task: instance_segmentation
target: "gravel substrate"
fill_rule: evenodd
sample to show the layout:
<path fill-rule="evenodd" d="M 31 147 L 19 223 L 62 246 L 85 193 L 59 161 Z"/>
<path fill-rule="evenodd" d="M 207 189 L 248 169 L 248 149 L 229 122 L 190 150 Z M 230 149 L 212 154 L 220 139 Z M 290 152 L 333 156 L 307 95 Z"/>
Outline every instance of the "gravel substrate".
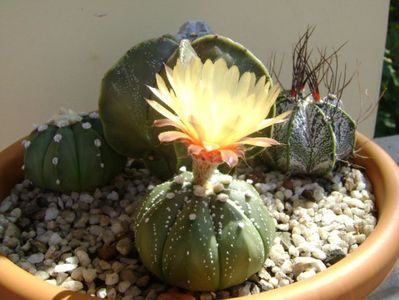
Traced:
<path fill-rule="evenodd" d="M 84 193 L 61 194 L 43 191 L 34 187 L 26 180 L 16 185 L 10 196 L 0 203 L 0 252 L 22 268 L 51 284 L 63 286 L 68 289 L 104 298 L 146 300 L 154 299 L 171 288 L 150 275 L 143 266 L 133 245 L 132 222 L 138 199 L 159 182 L 136 162 L 129 162 L 125 172 L 116 178 L 113 184 L 96 190 L 92 194 Z M 278 233 L 264 267 L 241 285 L 214 293 L 191 293 L 191 299 L 220 299 L 257 293 L 282 286 L 311 277 L 339 260 L 358 247 L 374 229 L 376 222 L 374 203 L 370 184 L 361 171 L 348 167 L 342 167 L 328 177 L 314 181 L 306 178 L 289 178 L 278 172 L 265 172 L 261 169 L 248 168 L 240 170 L 240 178 L 253 183 L 276 221 Z"/>

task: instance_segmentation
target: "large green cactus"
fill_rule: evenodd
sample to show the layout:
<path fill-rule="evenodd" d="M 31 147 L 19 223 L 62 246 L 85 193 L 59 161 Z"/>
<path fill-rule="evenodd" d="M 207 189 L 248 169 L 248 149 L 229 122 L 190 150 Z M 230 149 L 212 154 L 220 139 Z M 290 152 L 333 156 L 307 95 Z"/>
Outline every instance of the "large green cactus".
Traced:
<path fill-rule="evenodd" d="M 58 118 L 46 124 L 38 126 L 24 142 L 25 149 L 24 168 L 26 177 L 32 181 L 36 186 L 56 191 L 69 192 L 74 191 L 78 192 L 92 189 L 105 184 L 124 169 L 126 162 L 126 157 L 122 156 L 109 147 L 103 135 L 102 126 L 98 114 L 94 112 L 87 115 L 80 115 L 66 109 Z"/>
<path fill-rule="evenodd" d="M 343 89 L 349 82 L 344 80 L 336 73 L 337 69 L 332 67 L 332 60 L 337 59 L 336 53 L 329 57 L 322 56 L 318 64 L 311 66 L 307 49 L 307 43 L 311 32 L 308 30 L 298 43 L 294 51 L 294 64 L 292 89 L 279 98 L 276 104 L 276 114 L 291 110 L 292 113 L 288 122 L 274 125 L 273 138 L 283 144 L 271 147 L 263 153 L 263 157 L 268 164 L 289 174 L 320 176 L 324 175 L 334 168 L 336 161 L 347 159 L 354 152 L 356 124 L 343 109 L 340 98 Z M 321 99 L 318 86 L 320 77 L 324 75 L 327 79 L 326 85 L 329 95 Z M 309 85 L 310 93 L 306 96 L 305 85 Z"/>
<path fill-rule="evenodd" d="M 104 130 L 107 140 L 115 150 L 125 155 L 136 158 L 142 158 L 152 173 L 162 178 L 170 178 L 182 164 L 188 164 L 186 153 L 178 146 L 160 144 L 157 138 L 159 131 L 152 126 L 154 119 L 160 118 L 158 114 L 150 109 L 145 99 L 152 98 L 151 94 L 147 86 L 154 86 L 156 73 L 161 73 L 165 62 L 172 68 L 179 54 L 178 47 L 178 39 L 190 37 L 193 39 L 192 46 L 197 52 L 200 58 L 204 60 L 208 58 L 215 60 L 220 57 L 224 58 L 229 65 L 236 64 L 242 73 L 248 71 L 254 72 L 259 78 L 263 75 L 270 79 L 266 69 L 257 58 L 241 45 L 225 37 L 209 34 L 209 27 L 188 23 L 181 28 L 176 38 L 169 35 L 143 42 L 130 49 L 111 70 L 107 72 L 103 80 L 99 104 L 99 112 L 104 125 Z"/>
<path fill-rule="evenodd" d="M 144 199 L 139 207 L 135 222 L 136 245 L 145 266 L 158 277 L 170 284 L 190 290 L 203 290 L 209 291 L 226 288 L 242 282 L 260 269 L 267 257 L 274 235 L 274 223 L 256 190 L 249 184 L 243 181 L 232 180 L 230 176 L 216 172 L 209 181 L 213 188 L 204 194 L 203 187 L 192 185 L 193 176 L 191 172 L 183 172 L 172 180 L 157 186 Z"/>

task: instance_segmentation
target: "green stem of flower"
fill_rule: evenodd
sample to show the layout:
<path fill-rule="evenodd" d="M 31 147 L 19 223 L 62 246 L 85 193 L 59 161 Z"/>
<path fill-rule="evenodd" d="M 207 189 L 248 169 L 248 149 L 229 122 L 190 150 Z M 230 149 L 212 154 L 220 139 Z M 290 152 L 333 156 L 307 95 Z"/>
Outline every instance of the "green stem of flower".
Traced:
<path fill-rule="evenodd" d="M 193 157 L 193 168 L 194 184 L 199 185 L 203 185 L 209 180 L 216 168 L 217 168 L 218 164 L 213 163 L 203 159 Z"/>

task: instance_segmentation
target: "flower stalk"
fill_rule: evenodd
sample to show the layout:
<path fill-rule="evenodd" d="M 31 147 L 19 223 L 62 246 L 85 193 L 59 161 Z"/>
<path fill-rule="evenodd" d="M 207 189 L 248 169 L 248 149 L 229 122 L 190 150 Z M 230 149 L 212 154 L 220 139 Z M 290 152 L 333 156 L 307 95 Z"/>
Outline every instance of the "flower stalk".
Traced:
<path fill-rule="evenodd" d="M 195 185 L 199 185 L 204 186 L 210 178 L 217 167 L 218 167 L 219 163 L 212 162 L 208 160 L 198 157 L 192 157 L 193 159 L 193 178 L 194 176 L 193 182 Z"/>

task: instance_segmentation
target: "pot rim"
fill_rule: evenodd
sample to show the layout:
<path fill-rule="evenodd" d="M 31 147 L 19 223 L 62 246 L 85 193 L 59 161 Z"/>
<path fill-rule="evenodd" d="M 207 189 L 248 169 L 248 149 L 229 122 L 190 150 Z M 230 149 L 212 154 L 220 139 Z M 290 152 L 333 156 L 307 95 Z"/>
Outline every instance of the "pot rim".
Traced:
<path fill-rule="evenodd" d="M 276 289 L 249 296 L 233 298 L 239 300 L 286 299 L 321 299 L 361 299 L 365 297 L 379 285 L 390 272 L 394 266 L 399 256 L 399 243 L 392 243 L 392 237 L 399 236 L 399 168 L 390 156 L 380 147 L 361 133 L 357 132 L 357 148 L 359 152 L 354 163 L 364 167 L 367 175 L 373 185 L 373 191 L 378 209 L 378 221 L 376 227 L 366 240 L 356 249 L 344 258 L 311 278 Z M 18 267 L 7 258 L 0 255 L 0 295 L 7 296 L 11 299 L 49 299 L 58 300 L 62 299 L 85 300 L 100 299 L 66 290 L 60 287 L 51 285 Z M 0 200 L 7 195 L 14 184 L 24 176 L 21 170 L 23 158 L 23 149 L 20 140 L 0 153 Z"/>

